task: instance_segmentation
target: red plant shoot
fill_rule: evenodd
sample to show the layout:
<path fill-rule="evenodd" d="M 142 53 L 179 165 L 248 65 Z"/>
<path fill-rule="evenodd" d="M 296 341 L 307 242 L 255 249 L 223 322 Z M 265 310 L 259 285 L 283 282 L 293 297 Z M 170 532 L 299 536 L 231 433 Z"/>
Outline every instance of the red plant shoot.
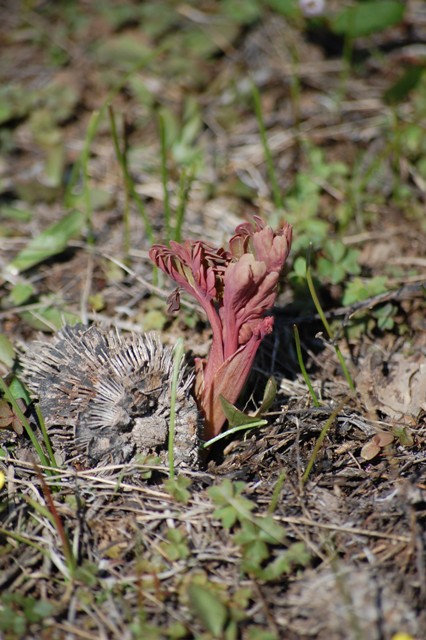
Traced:
<path fill-rule="evenodd" d="M 264 314 L 275 302 L 280 274 L 288 256 L 292 237 L 292 227 L 286 223 L 276 233 L 259 218 L 255 216 L 253 222 L 240 224 L 229 242 L 229 250 L 215 248 L 202 241 L 188 240 L 181 244 L 171 240 L 169 248 L 163 245 L 153 245 L 149 254 L 154 263 L 197 300 L 205 310 L 213 332 L 212 345 L 207 359 L 196 358 L 195 397 L 205 419 L 204 438 L 209 439 L 219 434 L 225 421 L 225 417 L 220 400 L 221 395 L 232 404 L 236 402 L 250 372 L 256 352 L 262 340 L 273 328 L 273 318 Z M 179 307 L 179 294 L 175 291 L 170 298 L 170 309 L 176 311 Z"/>

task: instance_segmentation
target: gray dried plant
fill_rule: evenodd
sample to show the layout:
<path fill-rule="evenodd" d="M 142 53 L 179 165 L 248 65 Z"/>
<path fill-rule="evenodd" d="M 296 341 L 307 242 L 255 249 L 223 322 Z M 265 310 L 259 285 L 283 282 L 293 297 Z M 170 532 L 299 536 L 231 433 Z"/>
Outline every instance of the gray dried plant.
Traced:
<path fill-rule="evenodd" d="M 91 467 L 125 463 L 135 460 L 135 455 L 157 453 L 165 460 L 168 440 L 173 362 L 173 348 L 163 345 L 156 333 L 121 335 L 116 331 L 95 326 L 65 326 L 56 334 L 51 342 L 36 341 L 27 346 L 21 359 L 24 378 L 40 405 L 54 448 L 63 452 L 65 458 L 78 460 L 82 465 Z M 179 372 L 176 403 L 175 448 L 175 465 L 196 465 L 198 457 L 199 416 L 195 402 L 190 393 L 193 381 L 192 375 L 184 364 Z"/>

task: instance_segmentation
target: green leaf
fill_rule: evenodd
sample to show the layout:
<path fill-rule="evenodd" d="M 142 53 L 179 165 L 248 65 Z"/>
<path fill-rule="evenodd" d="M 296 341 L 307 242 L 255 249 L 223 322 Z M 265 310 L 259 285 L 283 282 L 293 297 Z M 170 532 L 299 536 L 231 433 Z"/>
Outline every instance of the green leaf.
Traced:
<path fill-rule="evenodd" d="M 267 0 L 267 3 L 271 8 L 287 17 L 295 17 L 300 15 L 300 10 L 299 5 L 297 0 Z"/>
<path fill-rule="evenodd" d="M 5 334 L 0 334 L 0 362 L 10 369 L 12 368 L 14 363 L 15 357 L 15 351 L 13 345 Z"/>
<path fill-rule="evenodd" d="M 199 618 L 207 630 L 215 637 L 220 637 L 225 627 L 228 616 L 227 609 L 214 592 L 206 587 L 195 583 L 191 583 L 188 589 L 189 602 L 191 608 Z"/>
<path fill-rule="evenodd" d="M 401 78 L 398 80 L 385 92 L 384 97 L 385 102 L 389 104 L 397 104 L 406 100 L 410 92 L 418 86 L 426 67 L 425 63 L 424 65 L 410 65 L 405 71 Z"/>
<path fill-rule="evenodd" d="M 336 15 L 331 22 L 331 29 L 336 33 L 345 35 L 352 38 L 362 37 L 374 33 L 381 31 L 402 21 L 404 15 L 405 7 L 403 3 L 397 0 L 379 0 L 375 1 L 364 2 L 345 8 Z"/>
<path fill-rule="evenodd" d="M 269 410 L 275 399 L 277 391 L 277 384 L 275 379 L 272 375 L 268 380 L 265 388 L 261 405 L 256 412 L 256 418 L 262 415 Z"/>
<path fill-rule="evenodd" d="M 17 306 L 21 305 L 28 301 L 30 297 L 35 293 L 35 289 L 31 283 L 27 282 L 20 282 L 15 285 L 12 289 L 8 297 L 8 301 Z"/>
<path fill-rule="evenodd" d="M 32 213 L 29 209 L 25 209 L 19 206 L 15 205 L 11 205 L 3 204 L 0 209 L 0 218 L 6 218 L 26 222 L 30 221 L 32 217 Z"/>
<path fill-rule="evenodd" d="M 11 381 L 9 386 L 9 390 L 12 395 L 14 399 L 23 399 L 26 404 L 30 404 L 31 398 L 25 386 L 20 380 L 20 379 L 14 376 Z"/>
<path fill-rule="evenodd" d="M 222 3 L 223 7 L 224 15 L 238 24 L 249 24 L 258 18 L 261 12 L 261 5 L 255 0 L 246 0 L 242 3 L 241 0 L 228 0 L 224 3 Z"/>
<path fill-rule="evenodd" d="M 266 543 L 257 539 L 244 546 L 242 565 L 243 572 L 257 574 L 263 562 L 269 558 L 270 552 Z"/>
<path fill-rule="evenodd" d="M 96 49 L 96 56 L 99 64 L 123 71 L 130 71 L 137 65 L 141 65 L 148 61 L 153 52 L 147 45 L 142 38 L 140 33 L 136 32 L 130 34 L 124 33 L 100 39 Z"/>
<path fill-rule="evenodd" d="M 264 580 L 271 581 L 278 579 L 284 574 L 288 574 L 291 570 L 293 566 L 306 566 L 310 560 L 310 556 L 304 544 L 305 543 L 298 542 L 291 545 L 288 549 L 277 556 L 262 572 L 262 577 Z"/>
<path fill-rule="evenodd" d="M 166 535 L 167 541 L 160 543 L 160 547 L 168 559 L 172 562 L 187 558 L 190 554 L 186 539 L 183 533 L 178 529 L 169 529 Z"/>
<path fill-rule="evenodd" d="M 54 331 L 59 329 L 66 324 L 73 325 L 81 321 L 81 318 L 75 314 L 64 309 L 53 307 L 53 301 L 51 306 L 40 306 L 36 312 L 30 311 L 25 311 L 20 313 L 21 318 L 30 326 L 41 331 Z"/>
<path fill-rule="evenodd" d="M 255 523 L 259 530 L 259 537 L 263 540 L 269 544 L 283 544 L 285 540 L 286 533 L 284 528 L 272 518 L 269 514 L 268 516 L 259 517 L 255 518 Z"/>
<path fill-rule="evenodd" d="M 213 516 L 221 520 L 224 528 L 230 528 L 238 521 L 244 519 L 249 519 L 251 516 L 251 512 L 255 506 L 253 502 L 241 496 L 241 492 L 245 489 L 246 485 L 242 482 L 231 483 L 230 479 L 225 479 L 221 485 L 208 488 L 208 494 L 213 501 L 219 508 L 214 512 Z"/>
<path fill-rule="evenodd" d="M 384 331 L 388 330 L 392 330 L 394 326 L 394 319 L 393 319 L 397 312 L 397 308 L 391 303 L 387 303 L 381 307 L 375 309 L 372 315 L 377 321 L 377 326 L 380 330 Z"/>
<path fill-rule="evenodd" d="M 176 478 L 171 478 L 167 479 L 164 483 L 164 487 L 175 500 L 184 504 L 186 504 L 189 502 L 191 495 L 187 488 L 191 485 L 191 480 L 184 476 L 179 476 Z"/>
<path fill-rule="evenodd" d="M 225 399 L 221 394 L 220 399 L 223 411 L 229 423 L 230 427 L 240 426 L 245 425 L 249 426 L 251 423 L 258 422 L 258 416 L 250 416 L 246 414 L 238 409 L 231 403 Z"/>
<path fill-rule="evenodd" d="M 80 234 L 83 226 L 84 220 L 83 216 L 79 211 L 74 211 L 63 218 L 63 219 L 49 227 L 29 243 L 7 267 L 8 270 L 15 275 L 63 251 L 67 246 L 70 239 Z"/>
<path fill-rule="evenodd" d="M 364 279 L 357 277 L 347 284 L 342 302 L 344 306 L 365 300 L 370 297 L 372 297 L 384 292 L 387 290 L 387 276 L 377 276 L 370 279 Z"/>
<path fill-rule="evenodd" d="M 273 632 L 267 630 L 261 627 L 249 627 L 248 630 L 247 640 L 279 640 L 278 636 Z"/>
<path fill-rule="evenodd" d="M 292 275 L 293 275 L 298 278 L 305 279 L 306 277 L 306 258 L 301 256 L 300 256 L 298 257 L 297 257 L 293 264 L 293 270 Z"/>

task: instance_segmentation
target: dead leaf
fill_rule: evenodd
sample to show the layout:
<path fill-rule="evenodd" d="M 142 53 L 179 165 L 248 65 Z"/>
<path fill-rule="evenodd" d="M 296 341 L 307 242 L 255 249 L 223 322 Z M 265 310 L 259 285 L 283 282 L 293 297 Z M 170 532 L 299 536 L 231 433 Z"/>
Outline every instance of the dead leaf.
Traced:
<path fill-rule="evenodd" d="M 381 411 L 390 418 L 396 420 L 403 420 L 409 417 L 416 418 L 422 409 L 426 411 L 426 363 L 424 359 L 419 360 L 418 354 L 408 356 L 401 352 L 396 354 L 388 361 L 380 350 L 373 348 L 366 358 L 356 380 L 357 390 L 367 410 L 373 412 Z M 383 374 L 386 367 L 387 375 Z"/>
<path fill-rule="evenodd" d="M 379 432 L 367 443 L 363 447 L 361 451 L 361 457 L 366 460 L 371 460 L 375 458 L 380 453 L 382 449 L 389 445 L 393 442 L 394 438 L 393 434 L 386 432 Z"/>

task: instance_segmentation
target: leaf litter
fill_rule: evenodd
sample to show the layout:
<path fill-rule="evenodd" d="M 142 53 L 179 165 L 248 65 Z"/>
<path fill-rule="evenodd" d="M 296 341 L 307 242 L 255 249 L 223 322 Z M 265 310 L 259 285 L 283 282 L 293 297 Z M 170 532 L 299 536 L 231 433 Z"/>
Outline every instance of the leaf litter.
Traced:
<path fill-rule="evenodd" d="M 164 192 L 159 169 L 158 132 L 151 106 L 156 102 L 173 112 L 178 128 L 186 93 L 194 94 L 201 105 L 203 128 L 196 121 L 191 145 L 200 147 L 182 159 L 182 148 L 168 149 L 170 202 L 175 209 L 180 161 L 197 162 L 181 235 L 220 246 L 238 224 L 255 214 L 279 217 L 271 197 L 258 123 L 246 97 L 250 95 L 250 76 L 261 90 L 262 108 L 289 222 L 296 225 L 295 241 L 326 248 L 318 265 L 332 282 L 323 293 L 333 322 L 346 338 L 339 343 L 357 384 L 357 395 L 347 400 L 333 419 L 308 478 L 302 481 L 312 452 L 325 424 L 349 392 L 331 344 L 320 333 L 322 331 L 309 297 L 301 299 L 294 293 L 304 273 L 276 301 L 275 332 L 262 344 L 247 389 L 246 410 L 255 410 L 267 380 L 273 374 L 280 381 L 266 426 L 238 433 L 215 445 L 205 468 L 184 468 L 181 485 L 163 485 L 168 470 L 157 454 L 91 467 L 66 465 L 45 478 L 78 565 L 71 579 L 58 531 L 46 509 L 46 496 L 35 468 L 35 454 L 19 434 L 1 428 L 1 471 L 7 479 L 1 493 L 0 630 L 6 637 L 393 639 L 399 632 L 420 640 L 425 626 L 426 419 L 424 406 L 425 327 L 424 294 L 418 284 L 426 280 L 421 262 L 426 245 L 421 217 L 415 214 L 425 206 L 419 143 L 403 150 L 403 160 L 396 178 L 384 131 L 392 126 L 382 92 L 398 81 L 398 66 L 368 55 L 364 75 L 350 74 L 340 112 L 329 99 L 339 90 L 345 63 L 276 13 L 254 13 L 248 22 L 224 31 L 211 8 L 190 3 L 149 22 L 144 38 L 126 14 L 89 10 L 69 16 L 69 32 L 63 35 L 63 20 L 29 8 L 24 32 L 17 10 L 9 13 L 2 28 L 7 28 L 8 69 L 1 68 L 5 80 L 14 77 L 25 90 L 26 101 L 13 98 L 4 112 L 8 165 L 1 164 L 1 189 L 8 208 L 11 198 L 20 210 L 30 210 L 31 220 L 1 216 L 1 331 L 15 343 L 32 344 L 34 325 L 55 328 L 41 303 L 46 298 L 59 317 L 64 313 L 142 334 L 140 320 L 152 303 L 152 278 L 143 219 L 132 209 L 129 253 L 125 255 L 122 210 L 127 206 L 110 134 L 103 124 L 98 131 L 89 158 L 92 190 L 99 189 L 110 197 L 92 211 L 93 247 L 86 243 L 86 217 L 74 239 L 66 235 L 54 238 L 56 250 L 38 256 L 21 276 L 6 269 L 42 232 L 67 219 L 56 188 L 27 195 L 19 186 L 34 175 L 43 183 L 49 169 L 46 153 L 28 133 L 32 91 L 42 79 L 47 84 L 64 70 L 54 66 L 66 63 L 76 95 L 60 109 L 67 161 L 71 167 L 82 150 L 91 110 L 98 109 L 126 70 L 137 64 L 144 95 L 133 91 L 130 81 L 125 91 L 116 92 L 114 113 L 123 112 L 132 124 L 130 165 L 137 189 L 161 237 Z M 345 265 L 323 243 L 332 232 L 330 215 L 347 245 L 361 251 L 362 277 L 385 275 L 395 290 L 412 282 L 405 299 L 394 298 L 393 330 L 378 331 L 367 300 L 358 325 L 332 315 L 355 265 Z M 210 337 L 202 315 L 185 306 L 176 319 L 166 318 L 161 340 L 172 344 L 182 335 L 194 357 L 205 357 Z M 297 363 L 290 325 L 302 317 L 299 325 L 305 360 L 321 406 L 314 407 Z M 402 27 L 374 35 L 375 46 L 405 53 Z M 410 1 L 406 19 L 419 40 L 426 29 L 421 3 Z M 336 162 L 358 161 L 352 167 L 361 186 L 359 193 L 348 192 Z M 156 38 L 166 33 L 165 51 L 153 58 L 151 68 L 147 49 L 158 45 Z M 345 226 L 348 200 L 359 219 L 356 231 Z M 9 297 L 15 286 L 25 285 L 29 297 L 22 304 Z M 85 194 L 78 182 L 72 203 L 84 212 Z M 379 260 L 373 249 L 392 238 L 392 250 Z M 110 256 L 118 257 L 130 269 L 120 269 L 112 276 Z M 5 423 L 12 426 L 14 413 L 6 402 L 1 400 Z M 90 308 L 90 295 L 102 292 L 104 307 Z M 104 47 L 104 59 L 92 44 L 110 39 L 115 48 Z M 363 456 L 363 448 L 372 441 L 378 447 L 374 456 Z M 6 357 L 6 380 L 10 381 L 17 371 Z M 47 354 L 57 338 L 39 337 Z M 322 148 L 323 156 L 304 147 L 305 142 Z M 416 107 L 408 99 L 403 108 L 411 115 Z M 164 301 L 172 291 L 160 281 Z M 302 89 L 297 103 L 296 67 Z M 84 72 L 73 72 L 74 63 L 83 62 Z M 390 264 L 401 255 L 408 263 Z M 185 40 L 179 40 L 179 29 L 186 29 Z"/>

